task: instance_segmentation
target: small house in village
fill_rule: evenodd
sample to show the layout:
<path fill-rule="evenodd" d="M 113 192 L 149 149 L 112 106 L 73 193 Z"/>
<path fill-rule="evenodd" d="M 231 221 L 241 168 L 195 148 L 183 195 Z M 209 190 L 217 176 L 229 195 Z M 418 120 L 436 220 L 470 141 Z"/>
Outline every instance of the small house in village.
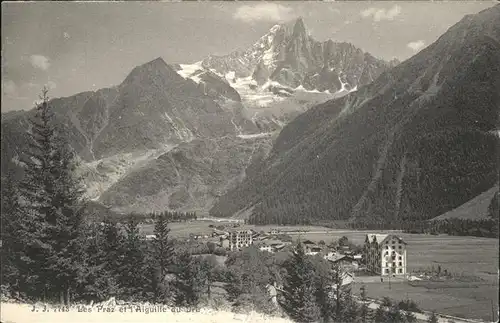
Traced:
<path fill-rule="evenodd" d="M 304 248 L 306 255 L 315 255 L 321 252 L 322 252 L 323 248 L 312 241 L 310 240 L 305 240 L 301 242 Z"/>
<path fill-rule="evenodd" d="M 260 251 L 266 251 L 272 253 L 278 252 L 282 250 L 285 246 L 289 244 L 290 243 L 283 242 L 279 240 L 264 240 L 256 243 L 257 248 L 258 247 Z"/>
<path fill-rule="evenodd" d="M 343 272 L 340 278 L 341 278 L 340 288 L 348 288 L 354 281 L 354 275 L 351 273 Z M 336 290 L 337 288 L 337 284 L 333 284 L 333 290 Z"/>
<path fill-rule="evenodd" d="M 226 238 L 221 238 L 219 245 L 221 247 L 225 249 L 229 249 L 230 245 L 230 243 L 228 239 Z"/>
<path fill-rule="evenodd" d="M 402 276 L 407 274 L 407 243 L 397 236 L 390 234 L 367 234 L 365 240 L 365 259 L 367 268 L 370 272 L 384 276 L 391 275 L 395 275 Z"/>
<path fill-rule="evenodd" d="M 336 253 L 338 254 L 336 254 L 332 256 L 325 256 L 324 258 L 332 263 L 337 265 L 345 271 L 347 272 L 351 272 L 355 271 L 359 269 L 359 261 L 352 256 L 340 254 Z"/>

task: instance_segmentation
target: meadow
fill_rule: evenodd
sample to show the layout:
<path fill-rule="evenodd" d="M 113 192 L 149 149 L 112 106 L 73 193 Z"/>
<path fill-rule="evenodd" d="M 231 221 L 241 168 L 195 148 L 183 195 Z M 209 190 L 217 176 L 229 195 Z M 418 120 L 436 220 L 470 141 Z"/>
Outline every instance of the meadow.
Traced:
<path fill-rule="evenodd" d="M 457 276 L 453 281 L 441 282 L 422 282 L 411 284 L 407 282 L 392 282 L 390 289 L 387 279 L 383 284 L 378 280 L 366 284 L 368 297 L 375 298 L 382 298 L 387 296 L 395 300 L 412 299 L 423 309 L 453 316 L 491 321 L 498 320 L 498 284 L 499 239 L 454 236 L 395 233 L 408 243 L 407 255 L 409 272 L 440 266 Z M 356 244 L 363 244 L 367 231 L 341 231 L 318 234 L 304 234 L 303 237 L 314 241 L 323 240 L 327 242 L 345 235 L 350 240 Z M 358 294 L 361 284 L 355 284 L 353 291 Z M 471 282 L 471 278 L 478 280 Z"/>
<path fill-rule="evenodd" d="M 498 299 L 499 239 L 459 236 L 411 234 L 397 232 L 396 234 L 407 242 L 408 272 L 439 266 L 457 276 L 453 281 L 441 282 L 420 282 L 412 284 L 408 282 L 392 282 L 390 288 L 387 280 L 382 284 L 378 279 L 366 284 L 368 297 L 381 299 L 386 296 L 395 300 L 412 299 L 423 309 L 453 316 L 490 321 L 498 320 Z M 367 231 L 356 231 L 338 230 L 327 233 L 314 234 L 310 233 L 302 234 L 303 238 L 315 241 L 323 240 L 327 242 L 345 236 L 355 244 L 363 244 Z M 354 292 L 359 293 L 360 283 L 354 285 Z"/>
<path fill-rule="evenodd" d="M 307 239 L 317 242 L 322 240 L 329 243 L 345 236 L 353 243 L 360 245 L 364 244 L 366 233 L 395 233 L 408 243 L 408 271 L 413 271 L 439 265 L 443 268 L 455 273 L 479 277 L 488 281 L 498 283 L 498 265 L 499 257 L 498 253 L 499 247 L 499 239 L 459 236 L 415 234 L 388 231 L 366 231 L 338 230 L 317 226 L 259 226 L 242 224 L 236 229 L 252 229 L 259 232 L 263 231 L 267 232 L 275 227 L 282 231 L 295 230 L 296 232 L 287 233 L 295 239 Z M 209 227 L 210 223 L 215 226 L 229 224 L 206 221 L 191 221 L 193 222 L 175 223 L 169 223 L 172 236 L 178 238 L 188 238 L 190 233 L 197 234 L 210 234 L 214 229 Z M 153 234 L 153 225 L 146 224 L 140 227 L 142 234 Z"/>
<path fill-rule="evenodd" d="M 440 265 L 444 269 L 457 274 L 479 277 L 492 283 L 498 283 L 499 239 L 460 236 L 411 234 L 397 232 L 338 230 L 315 226 L 258 226 L 241 224 L 237 229 L 252 229 L 256 231 L 268 231 L 274 228 L 284 231 L 290 230 L 303 231 L 287 233 L 297 240 L 303 240 L 307 239 L 317 242 L 322 240 L 329 243 L 345 236 L 353 243 L 360 245 L 364 244 L 366 233 L 395 233 L 408 243 L 407 252 L 409 272 Z M 190 233 L 197 234 L 209 234 L 214 231 L 209 225 L 217 226 L 225 223 L 202 221 L 193 221 L 180 223 L 170 223 L 171 235 L 177 238 L 188 238 Z M 140 227 L 141 234 L 153 234 L 153 225 L 145 224 Z"/>
<path fill-rule="evenodd" d="M 438 313 L 464 318 L 473 319 L 479 319 L 491 322 L 498 320 L 498 284 L 495 285 L 488 282 L 472 283 L 461 283 L 457 282 L 436 284 L 432 283 L 427 286 L 423 284 L 420 286 L 412 286 L 407 282 L 392 282 L 390 287 L 386 278 L 383 283 L 378 282 L 368 283 L 364 283 L 368 297 L 378 299 L 385 297 L 389 297 L 395 301 L 410 299 L 417 303 L 420 308 L 427 311 L 435 311 Z M 353 293 L 359 295 L 362 284 L 354 282 Z"/>
<path fill-rule="evenodd" d="M 387 280 L 383 283 L 376 279 L 372 282 L 366 283 L 368 296 L 372 298 L 380 298 L 387 296 L 395 300 L 410 298 L 419 304 L 422 309 L 460 317 L 482 319 L 491 321 L 493 314 L 498 320 L 498 281 L 499 243 L 498 239 L 458 236 L 413 234 L 375 231 L 378 233 L 395 233 L 408 243 L 407 255 L 409 272 L 440 266 L 459 277 L 453 281 L 443 282 L 420 282 L 412 285 L 408 282 L 392 282 L 390 289 Z M 273 227 L 282 231 L 293 230 L 297 232 L 288 233 L 295 239 L 331 242 L 345 236 L 352 242 L 359 245 L 363 245 L 366 234 L 376 232 L 371 231 L 336 230 L 317 226 L 258 226 L 241 224 L 237 229 L 250 229 L 269 232 Z M 190 233 L 199 234 L 209 234 L 214 229 L 208 228 L 210 224 L 217 226 L 225 223 L 202 221 L 195 221 L 183 223 L 170 223 L 171 234 L 176 237 L 188 237 Z M 140 230 L 145 234 L 152 234 L 153 229 L 152 225 L 143 225 Z M 353 292 L 358 293 L 362 283 L 356 283 Z M 481 280 L 471 282 L 470 277 L 479 278 Z"/>

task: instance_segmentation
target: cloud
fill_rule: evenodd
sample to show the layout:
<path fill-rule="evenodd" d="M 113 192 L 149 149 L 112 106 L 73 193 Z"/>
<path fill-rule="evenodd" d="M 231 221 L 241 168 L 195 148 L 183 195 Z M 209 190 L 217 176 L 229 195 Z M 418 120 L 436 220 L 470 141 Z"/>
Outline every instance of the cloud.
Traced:
<path fill-rule="evenodd" d="M 5 105 L 3 101 L 1 106 L 2 111 L 13 110 L 16 109 L 11 109 L 12 105 L 12 100 L 17 100 L 14 102 L 19 102 L 19 100 L 24 100 L 28 97 L 21 95 L 27 92 L 24 84 L 19 85 L 15 82 L 11 80 L 2 80 L 2 99 L 9 103 Z"/>
<path fill-rule="evenodd" d="M 11 80 L 6 80 L 8 81 L 2 82 L 2 94 L 8 97 L 13 97 L 17 96 L 18 90 L 18 88 L 15 82 Z"/>
<path fill-rule="evenodd" d="M 234 19 L 242 21 L 246 23 L 250 23 L 258 21 L 285 21 L 293 19 L 293 11 L 291 8 L 284 6 L 280 4 L 272 3 L 267 2 L 267 3 L 254 4 L 250 5 L 244 5 L 237 9 L 233 16 Z"/>
<path fill-rule="evenodd" d="M 37 83 L 32 82 L 28 82 L 24 85 L 30 89 L 40 89 L 40 85 Z"/>
<path fill-rule="evenodd" d="M 372 17 L 374 21 L 379 22 L 377 21 L 386 20 L 392 20 L 401 13 L 401 8 L 399 5 L 395 5 L 389 9 L 378 9 L 373 7 L 366 9 L 361 12 L 361 16 L 365 18 Z"/>
<path fill-rule="evenodd" d="M 50 66 L 50 63 L 48 58 L 42 55 L 31 55 L 30 58 L 30 63 L 31 63 L 33 67 L 43 70 L 47 70 Z"/>
<path fill-rule="evenodd" d="M 63 34 L 64 39 L 66 39 L 66 40 L 70 38 L 71 37 L 69 33 L 65 32 Z"/>
<path fill-rule="evenodd" d="M 44 85 L 48 88 L 47 89 L 51 90 L 56 89 L 57 85 L 56 83 L 52 81 L 48 81 L 46 85 Z"/>
<path fill-rule="evenodd" d="M 416 52 L 423 48 L 425 45 L 424 41 L 422 40 L 417 40 L 419 41 L 414 41 L 407 44 L 407 47 L 411 49 Z"/>

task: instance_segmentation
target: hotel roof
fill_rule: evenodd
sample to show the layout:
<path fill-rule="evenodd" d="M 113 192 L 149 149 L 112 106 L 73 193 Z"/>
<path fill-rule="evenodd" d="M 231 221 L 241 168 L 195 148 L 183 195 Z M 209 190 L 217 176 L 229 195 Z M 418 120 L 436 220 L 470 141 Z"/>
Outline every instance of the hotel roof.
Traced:
<path fill-rule="evenodd" d="M 367 236 L 369 240 L 370 243 L 373 242 L 374 237 L 376 239 L 375 241 L 379 244 L 386 240 L 388 238 L 395 238 L 399 240 L 401 242 L 405 244 L 407 243 L 401 238 L 395 235 L 389 234 L 367 234 Z"/>

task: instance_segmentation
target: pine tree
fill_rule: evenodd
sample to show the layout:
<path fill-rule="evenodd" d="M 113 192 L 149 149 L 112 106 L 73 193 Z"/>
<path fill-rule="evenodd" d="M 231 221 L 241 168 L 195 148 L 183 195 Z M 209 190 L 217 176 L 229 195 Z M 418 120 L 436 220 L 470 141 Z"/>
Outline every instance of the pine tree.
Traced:
<path fill-rule="evenodd" d="M 200 298 L 204 290 L 204 285 L 205 279 L 203 276 L 198 259 L 193 257 L 189 252 L 183 252 L 178 257 L 176 273 L 176 278 L 174 282 L 175 294 L 175 303 L 179 306 L 196 306 L 199 304 Z"/>
<path fill-rule="evenodd" d="M 139 235 L 138 224 L 136 218 L 132 215 L 130 215 L 125 225 L 126 236 L 124 240 L 123 249 L 123 258 L 121 262 L 121 266 L 119 268 L 119 282 L 124 292 L 123 296 L 130 300 L 135 300 L 140 299 L 145 295 L 143 295 L 145 283 L 144 271 L 145 267 L 144 256 L 141 246 L 141 243 Z"/>
<path fill-rule="evenodd" d="M 212 284 L 215 280 L 216 276 L 217 261 L 215 257 L 212 255 L 206 258 L 204 258 L 201 262 L 201 266 L 202 276 L 205 280 L 205 284 L 207 288 L 206 291 L 209 298 L 211 297 L 211 288 Z"/>
<path fill-rule="evenodd" d="M 105 294 L 109 296 L 118 296 L 122 295 L 122 289 L 119 281 L 120 269 L 123 263 L 124 254 L 123 245 L 124 247 L 123 236 L 117 224 L 105 219 L 102 226 L 102 242 L 99 257 L 101 260 L 103 271 L 102 275 L 105 275 L 106 285 L 106 290 Z"/>
<path fill-rule="evenodd" d="M 333 286 L 333 309 L 335 321 L 340 322 L 347 320 L 346 314 L 351 316 L 352 312 L 348 312 L 353 309 L 349 307 L 353 301 L 350 289 L 346 289 L 343 285 L 345 271 L 337 264 L 334 264 L 332 270 L 332 278 L 331 278 Z"/>
<path fill-rule="evenodd" d="M 315 291 L 316 293 L 314 274 L 314 267 L 310 261 L 306 256 L 302 245 L 299 243 L 296 247 L 291 258 L 284 263 L 286 274 L 284 278 L 283 294 L 279 301 L 281 306 L 285 311 L 294 321 L 301 322 L 316 322 L 320 317 L 320 310 L 315 300 Z"/>
<path fill-rule="evenodd" d="M 368 302 L 366 290 L 366 286 L 364 285 L 363 285 L 360 290 L 361 290 L 361 294 L 360 296 L 362 304 L 361 305 L 359 311 L 360 323 L 367 323 L 369 320 L 369 314 L 370 312 L 368 306 Z"/>
<path fill-rule="evenodd" d="M 332 269 L 329 263 L 320 258 L 317 263 L 315 263 L 316 290 L 315 294 L 317 303 L 320 309 L 323 322 L 327 322 L 331 320 L 333 316 L 334 310 L 333 304 L 334 300 L 333 293 L 334 295 L 334 285 L 333 280 Z"/>
<path fill-rule="evenodd" d="M 344 310 L 342 314 L 342 322 L 349 323 L 353 323 L 357 322 L 358 314 L 359 307 L 356 301 L 352 298 L 350 293 L 346 293 L 344 296 L 343 300 L 344 304 Z"/>
<path fill-rule="evenodd" d="M 26 288 L 23 284 L 26 275 L 25 268 L 23 264 L 24 254 L 24 247 L 27 243 L 24 240 L 26 228 L 25 217 L 22 216 L 18 195 L 18 190 L 13 178 L 13 173 L 9 172 L 2 186 L 1 205 L 1 237 L 2 241 L 1 250 L 1 280 L 3 285 L 7 285 L 11 292 L 18 294 Z"/>
<path fill-rule="evenodd" d="M 238 298 L 242 293 L 243 295 L 243 284 L 241 274 L 240 272 L 232 270 L 230 270 L 226 272 L 226 283 L 224 286 L 224 288 L 227 294 L 227 299 L 232 302 L 233 301 Z"/>
<path fill-rule="evenodd" d="M 167 218 L 161 213 L 156 219 L 154 229 L 154 234 L 155 236 L 152 242 L 153 252 L 153 259 L 155 267 L 153 270 L 157 270 L 158 274 L 155 278 L 155 286 L 153 286 L 157 299 L 163 299 L 167 296 L 162 294 L 161 287 L 163 280 L 164 282 L 165 275 L 171 271 L 175 255 L 173 242 L 170 238 Z"/>
<path fill-rule="evenodd" d="M 385 323 L 388 321 L 386 309 L 385 310 L 383 306 L 379 306 L 376 310 L 373 319 L 374 323 Z"/>
<path fill-rule="evenodd" d="M 388 310 L 386 314 L 386 322 L 389 323 L 400 323 L 405 322 L 405 317 L 399 308 L 395 305 L 392 305 Z"/>
<path fill-rule="evenodd" d="M 79 208 L 79 203 L 82 196 L 82 191 L 79 181 L 74 175 L 75 163 L 74 154 L 60 132 L 54 125 L 54 116 L 51 110 L 46 88 L 41 95 L 42 102 L 37 106 L 35 118 L 30 120 L 31 130 L 28 134 L 30 139 L 29 148 L 24 159 L 24 179 L 20 188 L 23 201 L 24 214 L 28 217 L 28 225 L 25 231 L 28 242 L 26 249 L 26 259 L 30 260 L 31 278 L 29 283 L 33 284 L 38 295 L 54 300 L 59 296 L 60 301 L 67 304 L 70 300 L 70 291 L 75 288 L 76 280 L 80 266 L 79 248 L 81 219 L 82 215 Z"/>
<path fill-rule="evenodd" d="M 104 240 L 103 229 L 101 225 L 96 223 L 90 223 L 84 227 L 83 236 L 84 234 L 85 239 L 82 243 L 83 254 L 82 258 L 82 269 L 78 280 L 79 286 L 78 291 L 80 299 L 87 301 L 103 301 L 107 296 L 109 278 L 105 269 L 106 264 L 105 260 L 105 256 L 102 251 L 102 247 L 104 244 Z"/>

